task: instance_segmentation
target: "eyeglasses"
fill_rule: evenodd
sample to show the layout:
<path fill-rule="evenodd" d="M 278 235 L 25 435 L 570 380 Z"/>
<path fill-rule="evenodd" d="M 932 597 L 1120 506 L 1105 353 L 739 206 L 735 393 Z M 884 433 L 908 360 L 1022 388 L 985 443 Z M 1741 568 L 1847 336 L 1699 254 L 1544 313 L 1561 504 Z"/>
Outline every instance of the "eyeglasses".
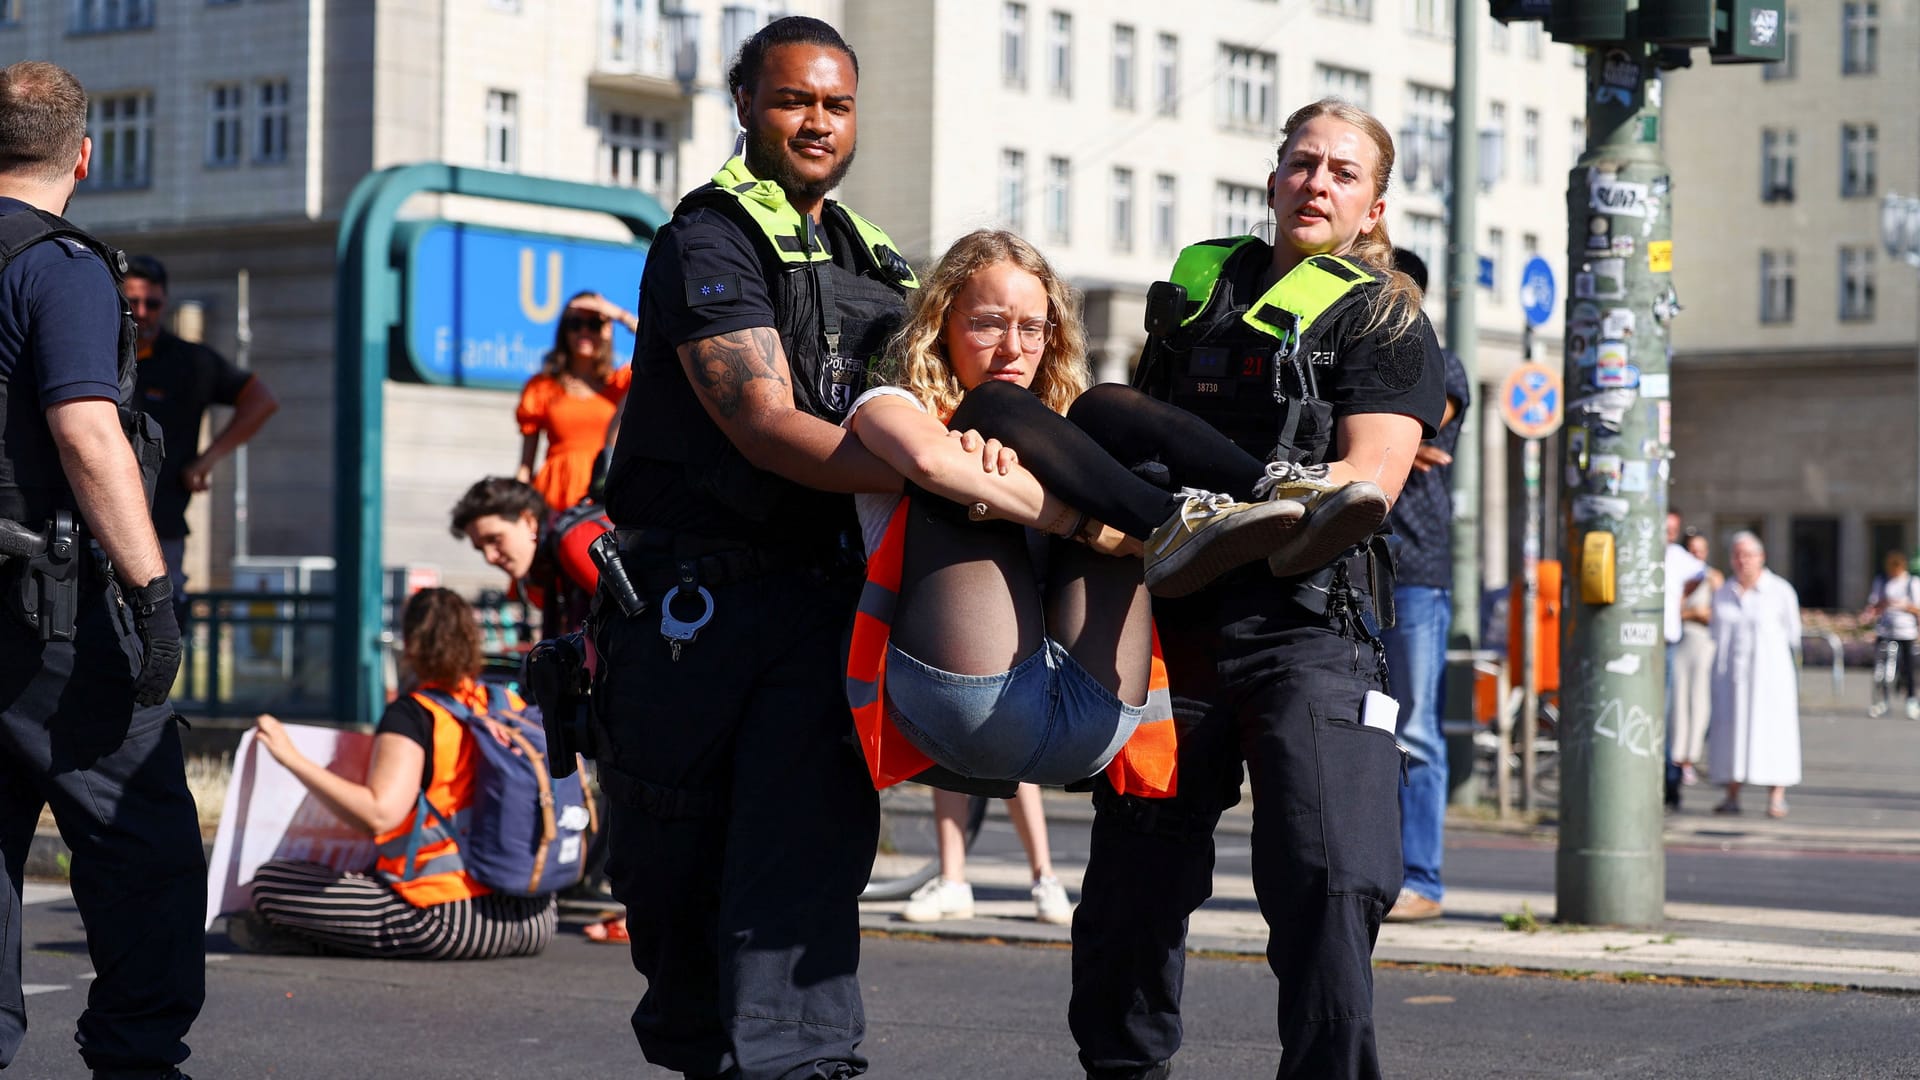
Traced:
<path fill-rule="evenodd" d="M 997 347 L 1005 338 L 1012 324 L 1003 316 L 995 314 L 959 316 L 969 326 L 969 338 L 981 347 Z M 1047 344 L 1056 325 L 1053 321 L 1041 319 L 1018 324 L 1017 329 L 1022 349 L 1028 352 L 1038 351 Z"/>
<path fill-rule="evenodd" d="M 598 331 L 607 324 L 607 319 L 601 316 L 585 315 L 577 315 L 565 318 L 562 323 L 562 328 L 569 332 L 576 332 L 585 330 Z"/>

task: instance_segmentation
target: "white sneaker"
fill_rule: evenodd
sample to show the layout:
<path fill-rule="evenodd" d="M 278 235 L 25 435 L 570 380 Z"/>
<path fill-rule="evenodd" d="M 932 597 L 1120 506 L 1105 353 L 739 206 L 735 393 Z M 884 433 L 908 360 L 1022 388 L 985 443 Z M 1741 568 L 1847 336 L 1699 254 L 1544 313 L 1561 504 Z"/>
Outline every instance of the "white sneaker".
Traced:
<path fill-rule="evenodd" d="M 1036 907 L 1036 918 L 1038 922 L 1055 925 L 1070 925 L 1072 916 L 1072 906 L 1064 888 L 1057 878 L 1049 876 L 1038 879 L 1034 884 L 1031 891 Z"/>
<path fill-rule="evenodd" d="M 904 921 L 920 923 L 951 919 L 971 919 L 975 912 L 973 889 L 969 883 L 951 881 L 937 877 L 913 892 L 901 916 Z"/>
<path fill-rule="evenodd" d="M 1867 714 L 1869 718 L 1878 718 L 1885 715 L 1888 710 L 1888 705 L 1884 702 L 1873 702 L 1868 706 Z"/>
<path fill-rule="evenodd" d="M 1908 698 L 1905 709 L 1908 720 L 1920 720 L 1920 701 L 1913 698 Z"/>

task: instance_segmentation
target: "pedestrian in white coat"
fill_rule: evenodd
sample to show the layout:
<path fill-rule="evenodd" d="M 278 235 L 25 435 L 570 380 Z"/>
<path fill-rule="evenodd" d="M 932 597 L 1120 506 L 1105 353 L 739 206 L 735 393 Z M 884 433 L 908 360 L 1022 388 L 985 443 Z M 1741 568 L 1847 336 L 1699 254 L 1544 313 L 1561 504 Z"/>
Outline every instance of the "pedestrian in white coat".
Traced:
<path fill-rule="evenodd" d="M 1770 787 L 1769 817 L 1786 816 L 1785 788 L 1801 782 L 1801 754 L 1798 709 L 1798 655 L 1801 628 L 1798 597 L 1792 585 L 1766 568 L 1764 547 L 1754 533 L 1742 531 L 1733 537 L 1730 552 L 1732 575 L 1715 593 L 1711 623 L 1716 647 L 1712 685 L 1712 719 L 1709 729 L 1709 764 L 1712 777 L 1726 785 L 1727 796 L 1715 813 L 1739 813 L 1739 792 L 1744 783 Z"/>

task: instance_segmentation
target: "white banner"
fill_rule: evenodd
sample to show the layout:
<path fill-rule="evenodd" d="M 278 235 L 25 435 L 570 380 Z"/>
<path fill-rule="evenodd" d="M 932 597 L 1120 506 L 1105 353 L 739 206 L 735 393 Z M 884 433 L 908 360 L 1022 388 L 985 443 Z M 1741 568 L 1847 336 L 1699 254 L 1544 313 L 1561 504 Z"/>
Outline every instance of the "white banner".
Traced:
<path fill-rule="evenodd" d="M 221 915 L 246 910 L 250 905 L 249 883 L 260 864 L 275 858 L 311 861 L 342 870 L 367 870 L 374 861 L 373 839 L 334 815 L 260 745 L 250 729 L 239 743 L 209 865 L 206 929 Z M 311 760 L 325 763 L 330 772 L 358 782 L 365 781 L 374 738 L 371 733 L 308 725 L 285 724 L 292 742 Z"/>

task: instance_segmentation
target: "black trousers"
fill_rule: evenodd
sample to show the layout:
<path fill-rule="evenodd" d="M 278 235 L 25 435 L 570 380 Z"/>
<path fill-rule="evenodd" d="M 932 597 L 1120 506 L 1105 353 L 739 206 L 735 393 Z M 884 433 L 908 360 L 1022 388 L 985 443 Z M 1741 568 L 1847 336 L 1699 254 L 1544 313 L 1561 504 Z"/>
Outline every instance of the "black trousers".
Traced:
<path fill-rule="evenodd" d="M 194 802 L 186 785 L 181 746 L 171 706 L 135 708 L 132 689 L 141 650 L 125 609 L 97 578 L 84 586 L 74 642 L 42 644 L 7 611 L 0 610 L 0 840 L 8 886 L 0 923 L 0 1068 L 12 1060 L 26 1030 L 21 967 L 21 878 L 38 816 L 48 804 L 72 853 L 71 889 L 87 931 L 88 950 L 96 973 L 76 1035 L 83 1058 L 98 1076 L 158 1074 L 189 1056 L 184 1038 L 203 1004 L 206 868 Z M 0 573 L 9 589 L 14 575 Z"/>
<path fill-rule="evenodd" d="M 1155 1077 L 1182 1044 L 1180 1005 L 1187 916 L 1211 895 L 1215 827 L 1222 812 L 1238 802 L 1243 761 L 1251 778 L 1254 803 L 1253 875 L 1258 901 L 1270 931 L 1267 955 L 1278 982 L 1279 1077 L 1378 1077 L 1372 1015 L 1371 952 L 1381 918 L 1401 885 L 1398 800 L 1403 758 L 1390 732 L 1362 727 L 1360 709 L 1367 690 L 1383 690 L 1378 645 L 1355 620 L 1312 616 L 1284 598 L 1288 588 L 1256 568 L 1237 573 L 1189 599 L 1155 604 L 1180 738 L 1176 797 L 1160 800 L 1118 796 L 1101 778 L 1082 899 L 1073 923 L 1073 989 L 1068 1018 L 1089 1078 Z"/>
<path fill-rule="evenodd" d="M 869 874 L 878 838 L 877 799 L 854 740 L 839 651 L 860 588 L 858 576 L 823 577 L 800 572 L 711 587 L 713 618 L 674 660 L 655 611 L 609 624 L 601 638 L 608 673 L 600 716 L 603 784 L 617 772 L 610 815 L 608 874 L 616 897 L 627 905 L 634 966 L 647 978 L 648 989 L 633 1015 L 633 1028 L 649 1062 L 691 1076 L 762 1080 L 843 1077 L 864 1073 L 864 1019 L 856 973 L 859 945 L 857 898 Z M 681 600 L 674 609 L 684 619 L 699 614 L 698 600 Z"/>

